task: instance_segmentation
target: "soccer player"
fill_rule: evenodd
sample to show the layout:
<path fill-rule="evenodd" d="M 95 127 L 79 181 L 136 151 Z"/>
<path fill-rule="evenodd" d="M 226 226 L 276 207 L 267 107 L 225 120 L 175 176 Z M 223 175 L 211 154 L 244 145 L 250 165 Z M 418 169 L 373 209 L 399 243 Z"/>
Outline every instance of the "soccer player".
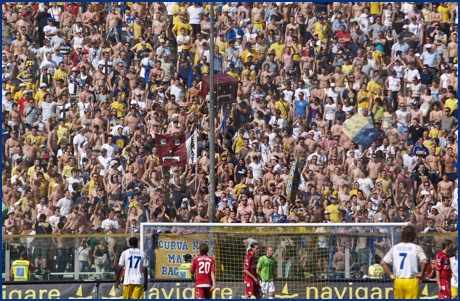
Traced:
<path fill-rule="evenodd" d="M 384 257 L 381 264 L 386 273 L 394 282 L 394 299 L 419 299 L 419 281 L 421 281 L 426 270 L 428 262 L 427 258 L 422 248 L 414 243 L 417 234 L 416 229 L 412 226 L 405 226 L 401 233 L 401 242 L 390 249 L 390 250 Z M 418 274 L 418 260 L 421 264 L 421 272 Z M 393 263 L 393 273 L 388 266 Z"/>
<path fill-rule="evenodd" d="M 119 288 L 120 281 L 120 277 L 124 266 L 123 295 L 123 299 L 142 299 L 143 295 L 143 291 L 146 291 L 148 286 L 148 263 L 144 252 L 138 248 L 138 240 L 135 236 L 129 239 L 129 244 L 130 248 L 122 252 L 119 261 L 119 268 L 117 272 L 116 283 L 116 287 Z"/>
<path fill-rule="evenodd" d="M 260 281 L 261 292 L 265 297 L 268 292 L 269 299 L 274 299 L 275 286 L 274 281 L 276 273 L 276 262 L 273 257 L 274 251 L 273 247 L 267 247 L 266 255 L 261 257 L 257 264 L 257 268 L 256 273 L 260 276 L 261 282 Z"/>
<path fill-rule="evenodd" d="M 258 300 L 261 296 L 260 289 L 260 283 L 259 285 L 260 278 L 258 274 L 257 275 L 255 255 L 259 252 L 259 245 L 256 243 L 251 243 L 249 251 L 245 257 L 244 262 L 244 267 L 243 271 L 244 275 L 245 291 L 246 299 L 250 299 L 254 295 Z"/>
<path fill-rule="evenodd" d="M 454 256 L 450 258 L 450 262 L 452 273 L 451 287 L 451 291 L 452 299 L 457 299 L 458 297 L 458 247 L 454 247 Z"/>
<path fill-rule="evenodd" d="M 209 256 L 208 253 L 209 249 L 208 245 L 203 243 L 199 246 L 200 255 L 195 258 L 192 263 L 190 270 L 191 277 L 195 280 L 196 299 L 212 299 L 212 293 L 215 288 L 216 284 L 215 269 L 215 259 Z"/>
<path fill-rule="evenodd" d="M 436 275 L 437 283 L 439 290 L 438 295 L 439 299 L 451 299 L 451 285 L 452 271 L 450 265 L 450 259 L 448 256 L 448 254 L 452 248 L 452 240 L 445 239 L 442 244 L 443 249 L 436 255 Z"/>

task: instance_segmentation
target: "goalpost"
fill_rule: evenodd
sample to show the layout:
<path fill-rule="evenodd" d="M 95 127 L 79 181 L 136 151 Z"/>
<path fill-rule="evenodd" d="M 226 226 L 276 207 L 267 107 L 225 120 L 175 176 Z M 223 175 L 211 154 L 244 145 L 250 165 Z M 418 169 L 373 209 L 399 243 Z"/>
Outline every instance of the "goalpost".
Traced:
<path fill-rule="evenodd" d="M 176 298 L 194 298 L 194 284 L 191 279 L 181 278 L 179 271 L 180 266 L 185 263 L 184 256 L 188 254 L 194 257 L 199 254 L 199 245 L 204 242 L 209 245 L 210 253 L 216 260 L 216 269 L 217 287 L 213 294 L 213 298 L 244 298 L 243 269 L 243 261 L 250 244 L 255 242 L 259 244 L 260 250 L 256 258 L 265 255 L 266 247 L 273 247 L 275 251 L 274 257 L 277 263 L 275 297 L 280 298 L 355 298 L 365 296 L 371 297 L 370 293 L 380 294 L 382 298 L 392 298 L 392 284 L 383 272 L 381 275 L 369 275 L 369 267 L 382 259 L 392 246 L 400 242 L 400 232 L 407 223 L 390 223 L 334 224 L 325 223 L 263 224 L 248 224 L 234 223 L 230 224 L 212 223 L 205 224 L 183 223 L 142 223 L 140 229 L 140 246 L 147 254 L 149 261 L 149 271 L 150 285 L 158 290 L 159 297 L 166 298 L 170 296 Z"/>

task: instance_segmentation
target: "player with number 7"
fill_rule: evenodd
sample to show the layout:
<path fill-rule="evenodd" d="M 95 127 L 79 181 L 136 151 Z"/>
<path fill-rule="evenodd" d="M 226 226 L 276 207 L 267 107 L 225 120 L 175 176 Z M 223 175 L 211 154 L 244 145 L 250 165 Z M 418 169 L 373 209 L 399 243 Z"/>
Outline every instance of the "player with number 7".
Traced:
<path fill-rule="evenodd" d="M 386 273 L 394 282 L 394 299 L 419 299 L 419 283 L 422 280 L 426 270 L 428 262 L 426 255 L 423 250 L 419 245 L 414 244 L 417 234 L 416 229 L 412 226 L 406 226 L 401 233 L 401 240 L 402 242 L 392 247 L 382 260 L 381 264 Z M 421 272 L 418 274 L 418 268 L 419 262 L 421 265 Z M 389 265 L 393 263 L 393 271 L 390 270 Z"/>

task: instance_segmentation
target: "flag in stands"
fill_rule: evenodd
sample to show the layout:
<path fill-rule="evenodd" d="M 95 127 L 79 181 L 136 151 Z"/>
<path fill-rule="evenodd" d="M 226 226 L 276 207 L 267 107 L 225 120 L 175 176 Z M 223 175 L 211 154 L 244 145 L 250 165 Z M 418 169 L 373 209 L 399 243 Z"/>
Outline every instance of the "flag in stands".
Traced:
<path fill-rule="evenodd" d="M 162 166 L 182 166 L 188 164 L 195 164 L 197 160 L 197 135 L 196 131 L 190 133 L 173 136 L 170 136 L 155 134 L 156 142 L 158 146 L 158 153 L 160 160 Z"/>
<path fill-rule="evenodd" d="M 286 192 L 287 194 L 288 199 L 294 202 L 296 195 L 297 190 L 300 182 L 300 174 L 298 170 L 299 153 L 297 153 L 297 154 L 291 167 L 291 168 L 288 179 Z"/>
<path fill-rule="evenodd" d="M 383 132 L 375 129 L 372 124 L 370 124 L 368 120 L 363 116 L 359 114 L 355 114 L 350 118 L 342 129 L 344 134 L 346 135 L 356 143 L 363 146 L 364 148 L 368 148 Z"/>

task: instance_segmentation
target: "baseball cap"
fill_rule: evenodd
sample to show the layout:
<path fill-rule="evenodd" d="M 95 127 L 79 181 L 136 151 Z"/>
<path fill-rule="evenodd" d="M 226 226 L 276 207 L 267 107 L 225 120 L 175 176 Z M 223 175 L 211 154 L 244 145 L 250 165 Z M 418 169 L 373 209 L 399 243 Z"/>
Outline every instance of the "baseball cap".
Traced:
<path fill-rule="evenodd" d="M 47 22 L 52 21 L 54 20 L 51 18 L 47 18 Z"/>

